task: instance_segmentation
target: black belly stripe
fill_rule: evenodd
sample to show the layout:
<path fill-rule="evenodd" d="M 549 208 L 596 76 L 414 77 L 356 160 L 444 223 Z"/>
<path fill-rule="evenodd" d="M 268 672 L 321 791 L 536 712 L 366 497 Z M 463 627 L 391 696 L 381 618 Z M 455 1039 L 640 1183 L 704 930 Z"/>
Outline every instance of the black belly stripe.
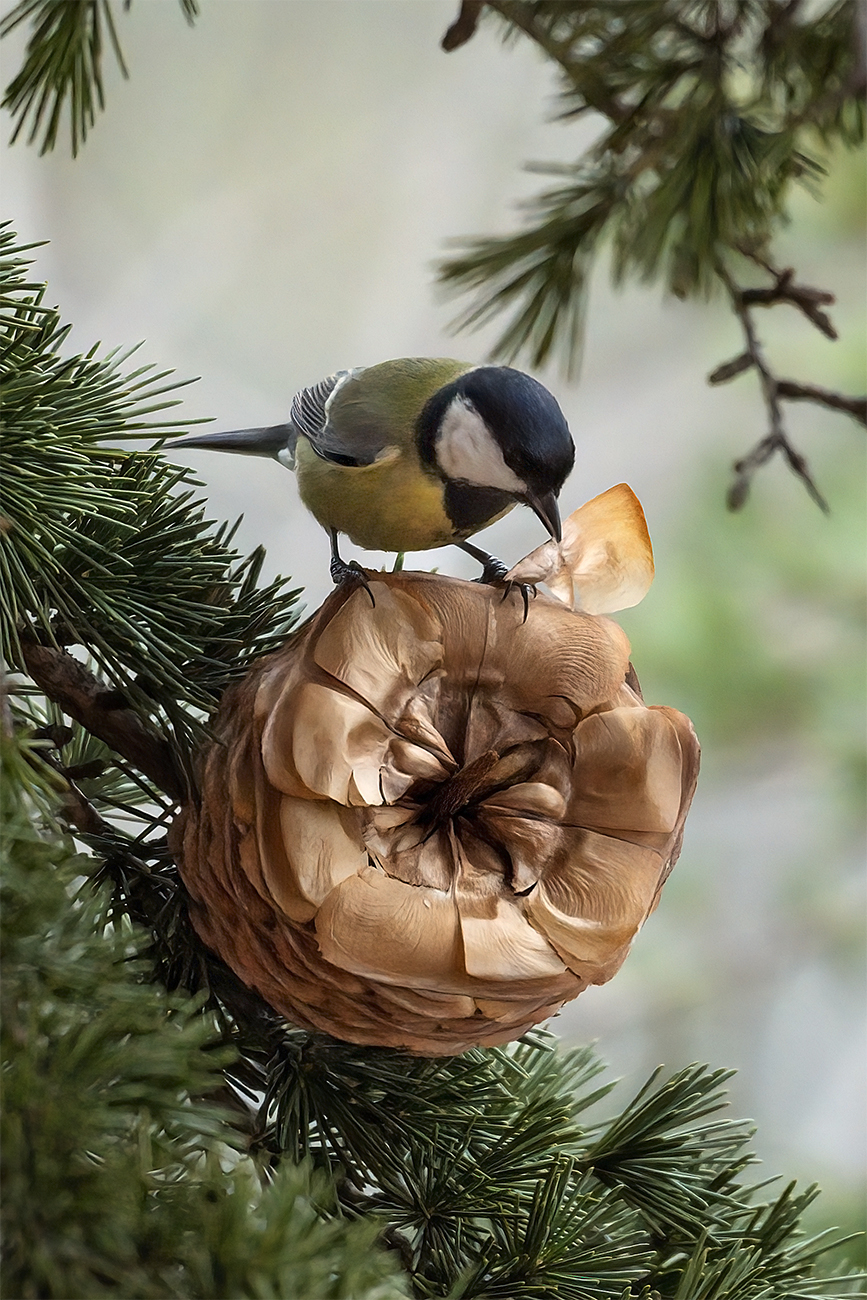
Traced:
<path fill-rule="evenodd" d="M 501 513 L 515 502 L 515 497 L 499 489 L 475 486 L 463 482 L 448 481 L 445 486 L 444 501 L 446 513 L 453 524 L 457 533 L 474 531 Z"/>

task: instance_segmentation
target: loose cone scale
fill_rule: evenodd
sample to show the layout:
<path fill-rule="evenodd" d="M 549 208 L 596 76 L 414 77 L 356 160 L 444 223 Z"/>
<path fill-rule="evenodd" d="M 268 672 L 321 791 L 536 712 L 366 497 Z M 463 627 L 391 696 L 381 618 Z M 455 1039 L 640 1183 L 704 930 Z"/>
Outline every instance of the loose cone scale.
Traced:
<path fill-rule="evenodd" d="M 676 859 L 698 772 L 698 744 L 688 718 L 671 708 L 645 707 L 630 667 L 628 641 L 617 624 L 539 593 L 525 618 L 522 600 L 489 587 L 429 574 L 370 574 L 370 591 L 338 589 L 283 650 L 260 661 L 225 697 L 214 724 L 215 741 L 202 757 L 200 805 L 185 807 L 171 834 L 199 934 L 246 983 L 295 1024 L 353 1042 L 440 1056 L 509 1041 L 552 1014 L 591 983 L 604 983 L 617 971 Z"/>

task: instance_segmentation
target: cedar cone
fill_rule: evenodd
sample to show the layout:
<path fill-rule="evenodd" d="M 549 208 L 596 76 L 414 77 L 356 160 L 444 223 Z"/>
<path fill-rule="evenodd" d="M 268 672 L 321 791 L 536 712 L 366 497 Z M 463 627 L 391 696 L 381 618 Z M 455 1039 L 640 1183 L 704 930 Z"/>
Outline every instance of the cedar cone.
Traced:
<path fill-rule="evenodd" d="M 263 659 L 224 697 L 201 768 L 201 803 L 184 808 L 171 833 L 198 934 L 243 980 L 293 1023 L 356 1043 L 397 1047 L 425 1055 L 444 1055 L 515 1039 L 593 983 L 604 983 L 617 971 L 676 859 L 697 776 L 699 747 L 689 719 L 671 708 L 643 706 L 623 630 L 606 618 L 573 611 L 541 593 L 529 604 L 488 586 L 422 573 L 370 574 L 370 590 L 339 588 L 283 649 Z"/>

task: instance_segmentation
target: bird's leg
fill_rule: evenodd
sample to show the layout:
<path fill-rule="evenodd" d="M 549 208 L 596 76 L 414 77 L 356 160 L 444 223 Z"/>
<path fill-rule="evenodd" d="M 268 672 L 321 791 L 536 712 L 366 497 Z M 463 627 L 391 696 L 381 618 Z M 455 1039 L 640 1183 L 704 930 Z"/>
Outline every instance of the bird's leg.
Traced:
<path fill-rule="evenodd" d="M 497 585 L 502 583 L 508 572 L 508 568 L 502 561 L 470 543 L 466 541 L 454 543 L 466 553 L 470 555 L 482 565 L 483 569 L 481 577 L 478 581 L 491 585 Z"/>
<path fill-rule="evenodd" d="M 365 571 L 356 560 L 345 562 L 339 554 L 338 543 L 338 531 L 330 528 L 331 553 L 330 572 L 334 584 L 338 586 L 348 582 L 359 582 L 364 588 L 375 607 L 375 601 Z"/>
<path fill-rule="evenodd" d="M 537 594 L 536 587 L 530 584 L 516 582 L 505 579 L 509 570 L 502 561 L 470 543 L 463 541 L 454 544 L 482 564 L 483 570 L 479 582 L 490 585 L 504 587 L 503 600 L 512 589 L 519 589 L 524 605 L 524 622 L 526 622 L 529 606 L 529 597 Z"/>

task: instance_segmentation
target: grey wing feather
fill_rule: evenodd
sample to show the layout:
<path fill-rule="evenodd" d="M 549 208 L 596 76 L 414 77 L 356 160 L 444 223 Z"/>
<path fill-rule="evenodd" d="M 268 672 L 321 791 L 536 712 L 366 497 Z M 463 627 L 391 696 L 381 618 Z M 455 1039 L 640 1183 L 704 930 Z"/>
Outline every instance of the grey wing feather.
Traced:
<path fill-rule="evenodd" d="M 294 396 L 291 407 L 290 421 L 293 427 L 307 438 L 314 451 L 322 458 L 341 465 L 356 467 L 373 463 L 382 450 L 386 440 L 379 422 L 365 415 L 363 402 L 359 403 L 357 398 L 343 404 L 338 428 L 329 419 L 329 400 L 339 387 L 361 373 L 361 369 L 350 371 L 340 371 L 307 388 L 301 390 Z"/>
<path fill-rule="evenodd" d="M 301 389 L 292 399 L 290 417 L 292 424 L 314 444 L 320 439 L 327 422 L 326 403 L 338 384 L 350 372 L 340 371 L 307 388 Z"/>

